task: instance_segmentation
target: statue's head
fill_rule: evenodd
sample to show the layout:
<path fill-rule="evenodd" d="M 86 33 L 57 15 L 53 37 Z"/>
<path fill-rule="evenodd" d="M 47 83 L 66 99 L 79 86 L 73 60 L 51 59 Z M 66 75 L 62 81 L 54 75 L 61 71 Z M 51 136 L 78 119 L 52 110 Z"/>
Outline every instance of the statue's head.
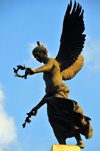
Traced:
<path fill-rule="evenodd" d="M 44 47 L 38 46 L 34 48 L 32 52 L 33 56 L 40 62 L 42 62 L 46 59 L 44 58 L 47 58 L 48 54 L 48 52 L 46 48 Z"/>

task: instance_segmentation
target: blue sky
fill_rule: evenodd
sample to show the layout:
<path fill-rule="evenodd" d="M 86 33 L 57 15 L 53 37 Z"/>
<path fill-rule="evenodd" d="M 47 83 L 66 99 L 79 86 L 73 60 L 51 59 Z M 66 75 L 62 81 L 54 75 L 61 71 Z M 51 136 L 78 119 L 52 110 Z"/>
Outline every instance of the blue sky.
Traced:
<path fill-rule="evenodd" d="M 44 46 L 48 49 L 50 57 L 56 57 L 57 53 L 59 49 L 61 32 L 62 32 L 62 25 L 64 16 L 69 0 L 50 0 L 36 0 L 0 0 L 0 151 L 46 151 L 51 149 L 52 144 L 58 144 L 48 120 L 46 106 L 45 104 L 38 112 L 38 114 L 36 117 L 32 117 L 32 123 L 27 125 L 24 130 L 21 125 L 24 121 L 26 117 L 26 113 L 28 112 L 41 100 L 45 93 L 45 86 L 44 82 L 42 78 L 42 73 L 37 74 L 32 76 L 28 76 L 27 80 L 20 78 L 14 78 L 13 68 L 20 64 L 22 65 L 24 64 L 28 67 L 35 69 L 43 64 L 38 63 L 33 57 L 31 53 L 33 48 L 36 46 L 36 41 L 42 42 Z M 94 131 L 92 139 L 86 140 L 83 135 L 82 138 L 86 146 L 84 151 L 92 150 L 90 151 L 99 150 L 100 122 L 100 103 L 99 98 L 100 84 L 99 80 L 100 74 L 100 1 L 98 0 L 76 0 L 81 4 L 84 11 L 85 32 L 86 36 L 86 40 L 83 51 L 82 53 L 85 59 L 83 69 L 71 80 L 63 82 L 70 88 L 69 98 L 76 100 L 79 103 L 83 110 L 85 115 L 89 116 L 92 120 L 91 123 Z M 66 143 L 74 145 L 76 142 L 75 138 L 66 139 Z M 74 0 L 71 1 L 74 3 Z"/>

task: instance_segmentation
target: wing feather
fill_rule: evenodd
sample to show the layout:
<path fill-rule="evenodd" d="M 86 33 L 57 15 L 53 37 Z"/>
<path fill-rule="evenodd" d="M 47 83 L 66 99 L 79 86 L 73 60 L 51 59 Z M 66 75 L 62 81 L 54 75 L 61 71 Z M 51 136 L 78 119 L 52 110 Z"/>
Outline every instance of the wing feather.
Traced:
<path fill-rule="evenodd" d="M 68 68 L 64 70 L 61 72 L 62 76 L 62 79 L 65 80 L 69 80 L 73 78 L 77 73 L 77 71 L 78 73 L 80 69 L 81 71 L 81 67 L 82 69 L 84 62 L 83 64 L 84 59 L 82 55 L 79 55 L 78 59 L 72 64 L 74 65 L 72 65 Z"/>
<path fill-rule="evenodd" d="M 81 52 L 84 46 L 85 36 L 87 35 L 83 34 L 85 28 L 84 25 L 83 16 L 84 10 L 82 10 L 82 8 L 79 3 L 77 4 L 75 0 L 73 8 L 72 10 L 72 0 L 70 0 L 70 4 L 68 6 L 64 17 L 62 33 L 60 41 L 60 46 L 58 54 L 56 58 L 55 58 L 60 64 L 60 66 L 61 72 L 66 69 L 70 67 L 77 59 Z"/>

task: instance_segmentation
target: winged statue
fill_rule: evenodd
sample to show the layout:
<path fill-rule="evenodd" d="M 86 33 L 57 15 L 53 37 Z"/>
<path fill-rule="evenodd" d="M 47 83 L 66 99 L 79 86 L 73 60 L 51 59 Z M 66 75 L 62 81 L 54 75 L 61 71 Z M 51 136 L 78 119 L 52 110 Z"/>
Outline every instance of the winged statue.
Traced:
<path fill-rule="evenodd" d="M 90 117 L 84 115 L 83 111 L 79 104 L 75 100 L 69 99 L 68 100 L 68 95 L 70 91 L 68 87 L 63 83 L 62 84 L 62 80 L 70 80 L 80 71 L 83 66 L 84 62 L 84 59 L 81 53 L 83 49 L 86 35 L 84 34 L 83 33 L 85 29 L 84 23 L 83 16 L 84 11 L 80 5 L 80 4 L 75 1 L 73 7 L 72 6 L 72 0 L 70 0 L 70 4 L 68 4 L 66 12 L 64 17 L 62 33 L 60 41 L 60 45 L 58 53 L 55 59 L 53 58 L 49 58 L 48 55 L 48 51 L 43 45 L 43 44 L 38 41 L 37 42 L 37 47 L 34 48 L 32 52 L 33 56 L 35 57 L 37 61 L 44 63 L 44 65 L 36 69 L 28 68 L 25 66 L 17 65 L 17 69 L 13 68 L 14 69 L 15 77 L 21 77 L 27 79 L 27 75 L 31 75 L 43 72 L 43 78 L 45 82 L 46 87 L 45 91 L 46 93 L 42 100 L 28 113 L 26 114 L 28 115 L 25 120 L 25 123 L 21 126 L 25 127 L 26 123 L 30 123 L 31 122 L 30 118 L 37 115 L 38 109 L 46 103 L 47 105 L 47 109 L 48 119 L 55 135 L 60 145 L 61 144 L 66 144 L 66 139 L 74 136 L 76 138 L 77 144 L 80 148 L 84 148 L 85 146 L 82 139 L 81 138 L 81 134 L 85 136 L 86 139 L 92 138 L 93 132 L 93 131 L 92 127 L 90 123 L 91 119 Z M 18 73 L 18 69 L 25 70 L 25 75 L 19 75 Z"/>

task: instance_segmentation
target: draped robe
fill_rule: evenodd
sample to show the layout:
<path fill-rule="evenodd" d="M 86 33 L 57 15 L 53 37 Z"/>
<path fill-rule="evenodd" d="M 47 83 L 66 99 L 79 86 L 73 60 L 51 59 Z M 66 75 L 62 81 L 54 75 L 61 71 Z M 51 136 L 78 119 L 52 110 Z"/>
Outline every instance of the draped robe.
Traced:
<path fill-rule="evenodd" d="M 75 100 L 68 99 L 68 95 L 69 91 L 68 87 L 63 83 L 61 83 L 61 84 L 57 86 L 48 93 L 46 94 L 45 101 L 47 104 L 47 112 L 49 121 L 53 129 L 54 133 L 56 137 L 62 137 L 66 139 L 66 138 L 75 136 L 77 132 L 85 136 L 86 140 L 87 139 L 91 138 L 93 134 L 93 130 L 91 126 L 90 121 L 91 119 L 89 117 L 85 116 L 82 109 L 79 105 Z M 55 97 L 55 94 L 59 94 L 61 95 L 61 99 L 60 97 Z"/>

